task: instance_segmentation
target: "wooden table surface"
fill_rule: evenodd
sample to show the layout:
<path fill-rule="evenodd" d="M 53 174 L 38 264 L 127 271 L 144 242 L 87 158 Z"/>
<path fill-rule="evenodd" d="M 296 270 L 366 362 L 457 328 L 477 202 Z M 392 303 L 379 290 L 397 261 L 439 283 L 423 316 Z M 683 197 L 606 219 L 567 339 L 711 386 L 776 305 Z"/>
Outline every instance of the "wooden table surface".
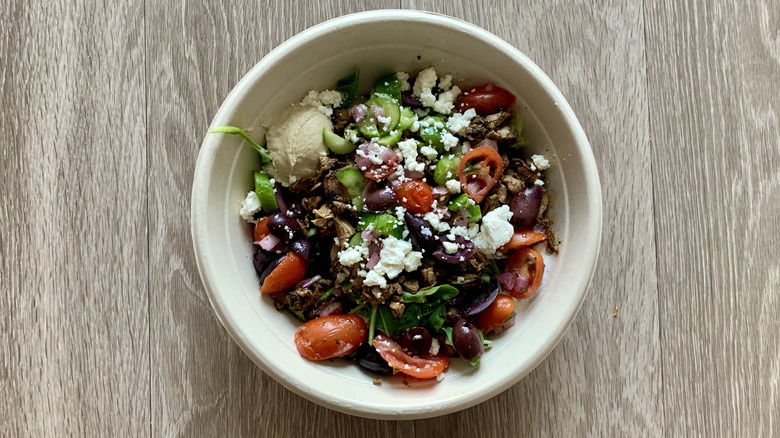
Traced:
<path fill-rule="evenodd" d="M 0 436 L 152 436 L 383 437 L 634 436 L 780 436 L 780 45 L 780 4 L 775 0 L 513 1 L 333 0 L 314 2 L 105 0 L 101 1 L 0 1 L 0 169 L 4 178 L 0 224 Z M 194 166 L 205 129 L 232 86 L 270 50 L 299 31 L 330 18 L 360 10 L 398 7 L 432 10 L 463 18 L 500 35 L 532 58 L 556 82 L 573 107 L 592 143 L 603 186 L 605 216 L 601 258 L 586 302 L 569 332 L 551 355 L 521 383 L 484 404 L 443 418 L 394 422 L 361 419 L 330 411 L 291 393 L 259 370 L 237 347 L 219 323 L 208 302 L 196 268 L 189 228 L 189 199 Z"/>

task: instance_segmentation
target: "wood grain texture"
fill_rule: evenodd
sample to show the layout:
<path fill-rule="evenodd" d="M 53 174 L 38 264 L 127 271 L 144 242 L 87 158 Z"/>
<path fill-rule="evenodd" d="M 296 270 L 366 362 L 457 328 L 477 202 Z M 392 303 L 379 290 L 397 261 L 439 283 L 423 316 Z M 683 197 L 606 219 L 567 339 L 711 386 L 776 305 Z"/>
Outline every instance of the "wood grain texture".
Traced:
<path fill-rule="evenodd" d="M 664 400 L 667 435 L 676 437 L 694 429 L 705 436 L 777 436 L 780 432 L 780 348 L 777 340 L 780 336 L 780 263 L 777 249 L 780 245 L 780 91 L 780 10 L 776 1 L 736 2 L 722 0 L 710 2 L 646 2 L 650 106 L 657 235 L 663 359 Z"/>
<path fill-rule="evenodd" d="M 578 116 L 594 149 L 603 188 L 605 219 L 600 262 L 585 304 L 569 332 L 548 359 L 516 386 L 492 400 L 464 412 L 437 419 L 417 421 L 417 436 L 503 436 L 510 431 L 536 436 L 658 436 L 663 429 L 664 413 L 661 403 L 661 384 L 651 179 L 646 90 L 643 16 L 640 3 L 544 1 L 520 2 L 441 2 L 404 0 L 404 6 L 436 11 L 466 19 L 504 38 L 532 58 L 560 88 Z M 620 317 L 611 318 L 617 305 Z"/>
<path fill-rule="evenodd" d="M 327 19 L 351 12 L 380 7 L 398 7 L 398 2 L 330 1 L 319 4 L 281 1 L 187 3 L 172 5 L 147 2 L 148 57 L 150 169 L 150 248 L 152 392 L 152 431 L 155 436 L 266 436 L 271 437 L 334 436 L 414 436 L 412 422 L 384 422 L 359 419 L 325 409 L 290 392 L 259 370 L 234 343 L 215 317 L 206 297 L 193 256 L 188 215 L 192 176 L 197 156 L 206 129 L 224 98 L 241 77 L 272 48 L 302 30 Z"/>
<path fill-rule="evenodd" d="M 143 10 L 139 1 L 71 2 L 3 1 L 0 7 L 0 174 L 4 175 L 0 227 L 0 310 L 0 436 L 124 435 L 141 437 L 149 434 L 149 396 L 145 104 Z"/>

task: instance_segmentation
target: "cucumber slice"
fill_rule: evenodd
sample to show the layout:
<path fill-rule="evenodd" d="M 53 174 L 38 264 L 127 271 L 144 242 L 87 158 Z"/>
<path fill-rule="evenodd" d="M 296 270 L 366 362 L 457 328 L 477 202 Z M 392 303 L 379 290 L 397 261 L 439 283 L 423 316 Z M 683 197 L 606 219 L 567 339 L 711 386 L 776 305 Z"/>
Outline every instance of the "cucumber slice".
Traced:
<path fill-rule="evenodd" d="M 382 123 L 374 117 L 374 122 L 382 134 L 387 134 L 396 128 L 399 122 L 401 113 L 400 106 L 396 100 L 389 95 L 376 93 L 365 103 L 369 109 L 374 105 L 381 107 L 387 117 L 391 120 L 386 124 Z"/>
<path fill-rule="evenodd" d="M 267 213 L 272 213 L 277 211 L 278 207 L 275 196 L 273 183 L 271 183 L 269 175 L 263 172 L 254 172 L 255 187 L 255 191 L 260 201 L 262 209 Z"/>
<path fill-rule="evenodd" d="M 356 145 L 350 141 L 336 134 L 327 128 L 324 127 L 322 132 L 323 136 L 323 141 L 328 148 L 335 154 L 341 155 L 350 153 L 355 151 Z"/>
<path fill-rule="evenodd" d="M 367 180 L 359 170 L 354 168 L 347 168 L 338 172 L 336 176 L 339 181 L 347 188 L 349 194 L 352 198 L 353 204 L 358 211 L 361 211 L 363 207 L 362 193 L 367 183 Z"/>
<path fill-rule="evenodd" d="M 482 218 L 481 210 L 480 206 L 475 204 L 467 208 L 467 210 L 470 214 L 470 218 L 469 219 L 471 223 L 475 223 L 481 220 Z"/>
<path fill-rule="evenodd" d="M 394 215 L 387 213 L 371 213 L 362 215 L 357 225 L 357 231 L 359 232 L 365 230 L 368 226 L 372 226 L 374 230 L 379 231 L 384 237 L 391 236 L 401 239 L 402 237 L 404 229 L 404 224 Z"/>
<path fill-rule="evenodd" d="M 380 137 L 380 133 L 375 121 L 371 121 L 372 117 L 365 117 L 361 122 L 357 124 L 358 129 L 362 135 L 369 139 L 374 139 Z"/>
<path fill-rule="evenodd" d="M 400 128 L 390 132 L 388 135 L 381 138 L 377 141 L 380 145 L 389 146 L 393 146 L 397 144 L 400 140 L 402 136 L 402 131 Z"/>
<path fill-rule="evenodd" d="M 406 107 L 402 107 L 399 123 L 397 129 L 404 131 L 409 129 L 413 124 L 415 120 L 416 115 L 410 108 Z"/>
<path fill-rule="evenodd" d="M 360 132 L 356 123 L 351 123 L 345 128 L 344 133 L 344 137 L 348 140 L 354 143 L 359 143 L 359 136 Z"/>
<path fill-rule="evenodd" d="M 448 208 L 450 211 L 457 212 L 465 208 L 469 208 L 469 197 L 465 194 L 461 194 L 454 199 L 449 203 Z"/>
<path fill-rule="evenodd" d="M 355 233 L 350 239 L 348 243 L 348 247 L 354 247 L 362 245 L 363 241 L 363 240 L 360 233 Z"/>
<path fill-rule="evenodd" d="M 443 116 L 436 115 L 438 116 L 427 116 L 419 122 L 423 126 L 420 130 L 420 136 L 424 141 L 437 149 L 441 154 L 443 151 L 443 145 L 441 137 L 444 129 L 444 120 Z"/>
<path fill-rule="evenodd" d="M 441 186 L 446 185 L 446 182 L 458 178 L 457 171 L 460 161 L 460 157 L 456 155 L 450 154 L 439 159 L 434 170 L 434 179 L 437 184 Z"/>

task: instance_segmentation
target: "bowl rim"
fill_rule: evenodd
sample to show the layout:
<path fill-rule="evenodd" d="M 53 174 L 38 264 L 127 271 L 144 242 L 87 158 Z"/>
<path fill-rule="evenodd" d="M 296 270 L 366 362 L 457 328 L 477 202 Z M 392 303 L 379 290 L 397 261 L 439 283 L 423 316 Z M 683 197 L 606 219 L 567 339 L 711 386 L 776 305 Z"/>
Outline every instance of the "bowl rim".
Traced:
<path fill-rule="evenodd" d="M 217 274 L 204 256 L 204 241 L 201 237 L 207 234 L 206 215 L 197 214 L 206 210 L 210 175 L 208 169 L 218 142 L 206 135 L 199 151 L 194 173 L 191 200 L 191 231 L 197 267 L 211 305 L 220 322 L 243 352 L 266 373 L 288 389 L 309 400 L 336 411 L 368 418 L 398 420 L 426 418 L 447 414 L 471 407 L 495 396 L 517 383 L 538 366 L 554 349 L 568 330 L 579 312 L 594 274 L 600 251 L 603 217 L 600 180 L 592 150 L 583 129 L 566 99 L 549 77 L 529 58 L 518 49 L 498 36 L 476 25 L 455 17 L 433 12 L 397 9 L 384 9 L 354 13 L 334 18 L 315 25 L 286 40 L 268 53 L 247 72 L 226 97 L 212 120 L 212 126 L 234 108 L 240 99 L 280 57 L 335 30 L 355 24 L 364 24 L 368 22 L 395 20 L 433 23 L 449 29 L 464 32 L 494 47 L 526 68 L 539 84 L 557 103 L 562 116 L 573 135 L 575 148 L 581 155 L 584 180 L 588 197 L 586 203 L 591 214 L 583 227 L 590 231 L 585 246 L 594 249 L 579 259 L 581 266 L 588 266 L 587 275 L 582 275 L 577 289 L 578 295 L 566 309 L 565 322 L 551 330 L 551 341 L 533 357 L 528 367 L 518 370 L 511 380 L 491 385 L 474 397 L 463 397 L 448 403 L 435 404 L 422 410 L 418 407 L 386 409 L 384 405 L 349 403 L 344 399 L 322 394 L 317 386 L 300 379 L 296 383 L 278 364 L 254 353 L 249 344 L 249 339 L 229 316 L 226 303 L 221 297 L 213 278 Z"/>

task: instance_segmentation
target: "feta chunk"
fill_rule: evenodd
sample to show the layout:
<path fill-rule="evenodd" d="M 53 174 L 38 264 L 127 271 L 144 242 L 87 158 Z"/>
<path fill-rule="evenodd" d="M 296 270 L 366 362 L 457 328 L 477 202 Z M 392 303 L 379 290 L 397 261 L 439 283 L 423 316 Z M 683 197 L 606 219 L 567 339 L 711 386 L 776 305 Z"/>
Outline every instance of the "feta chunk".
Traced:
<path fill-rule="evenodd" d="M 545 170 L 549 168 L 550 167 L 550 163 L 548 159 L 544 156 L 539 154 L 536 154 L 531 157 L 534 166 L 540 170 Z"/>
<path fill-rule="evenodd" d="M 488 256 L 495 255 L 497 249 L 509 242 L 514 232 L 514 228 L 510 221 L 512 217 L 512 213 L 508 205 L 504 205 L 486 214 L 483 218 L 480 230 L 473 240 L 476 247 L 479 251 Z"/>
<path fill-rule="evenodd" d="M 375 270 L 370 270 L 366 275 L 363 281 L 363 285 L 368 286 L 377 286 L 381 288 L 387 288 L 387 281 L 384 276 L 379 273 Z"/>
<path fill-rule="evenodd" d="M 470 124 L 472 119 L 477 115 L 475 109 L 469 109 L 462 113 L 455 113 L 447 119 L 446 123 L 447 127 L 452 133 L 459 134 L 463 134 L 465 130 Z"/>
<path fill-rule="evenodd" d="M 398 143 L 398 146 L 400 154 L 404 159 L 406 169 L 413 172 L 424 172 L 425 168 L 425 164 L 417 161 L 418 154 L 417 147 L 417 141 L 413 139 L 409 139 Z"/>
<path fill-rule="evenodd" d="M 400 91 L 406 91 L 411 89 L 411 86 L 408 81 L 409 77 L 408 73 L 404 72 L 397 72 L 396 74 L 396 78 L 398 79 L 400 86 Z"/>
<path fill-rule="evenodd" d="M 449 191 L 450 193 L 455 194 L 460 193 L 461 189 L 461 185 L 459 181 L 457 180 L 448 180 L 446 183 L 446 187 Z"/>
<path fill-rule="evenodd" d="M 351 247 L 338 252 L 339 263 L 344 266 L 351 266 L 360 262 L 363 260 L 363 255 L 360 250 L 354 247 Z"/>
<path fill-rule="evenodd" d="M 452 86 L 452 75 L 448 74 L 443 77 L 439 78 L 439 83 L 438 88 L 443 91 L 445 91 L 449 90 Z"/>
<path fill-rule="evenodd" d="M 450 229 L 450 225 L 448 223 L 441 221 L 441 217 L 434 212 L 429 212 L 424 215 L 424 219 L 430 224 L 433 229 L 437 231 L 442 232 L 446 231 Z"/>
<path fill-rule="evenodd" d="M 382 240 L 382 247 L 379 261 L 373 269 L 367 273 L 364 284 L 370 286 L 378 286 L 384 289 L 387 285 L 387 280 L 396 278 L 403 271 L 411 272 L 419 268 L 422 258 L 422 253 L 417 251 L 413 251 L 411 242 L 403 240 L 391 236 Z"/>
<path fill-rule="evenodd" d="M 333 108 L 339 107 L 343 101 L 343 96 L 340 91 L 330 90 L 326 90 L 319 92 L 311 89 L 299 105 L 304 106 L 310 106 L 314 107 L 323 114 L 329 117 L 333 114 Z"/>
<path fill-rule="evenodd" d="M 441 136 L 441 140 L 445 150 L 448 151 L 458 146 L 458 138 L 448 132 L 442 132 Z"/>
<path fill-rule="evenodd" d="M 432 89 L 436 86 L 437 80 L 437 75 L 434 68 L 430 67 L 421 71 L 418 75 L 415 81 L 413 88 L 413 96 L 421 97 L 426 91 L 430 94 Z"/>
<path fill-rule="evenodd" d="M 436 149 L 430 146 L 425 145 L 421 147 L 419 152 L 424 155 L 427 159 L 432 161 L 436 159 L 438 157 L 438 153 Z"/>
<path fill-rule="evenodd" d="M 442 244 L 445 252 L 448 254 L 455 254 L 458 250 L 458 246 L 457 244 L 452 242 L 444 241 Z"/>
<path fill-rule="evenodd" d="M 544 181 L 540 180 L 541 179 L 537 179 L 534 181 L 534 185 L 538 186 L 542 186 L 544 185 Z"/>
<path fill-rule="evenodd" d="M 242 201 L 242 206 L 240 210 L 240 214 L 243 219 L 249 222 L 255 222 L 254 218 L 254 214 L 259 211 L 260 211 L 261 207 L 260 201 L 255 192 L 251 190 L 247 195 L 244 201 Z"/>
<path fill-rule="evenodd" d="M 454 108 L 454 103 L 460 94 L 460 90 L 458 86 L 453 86 L 450 90 L 440 93 L 436 102 L 432 105 L 434 110 L 442 114 L 450 114 Z"/>

